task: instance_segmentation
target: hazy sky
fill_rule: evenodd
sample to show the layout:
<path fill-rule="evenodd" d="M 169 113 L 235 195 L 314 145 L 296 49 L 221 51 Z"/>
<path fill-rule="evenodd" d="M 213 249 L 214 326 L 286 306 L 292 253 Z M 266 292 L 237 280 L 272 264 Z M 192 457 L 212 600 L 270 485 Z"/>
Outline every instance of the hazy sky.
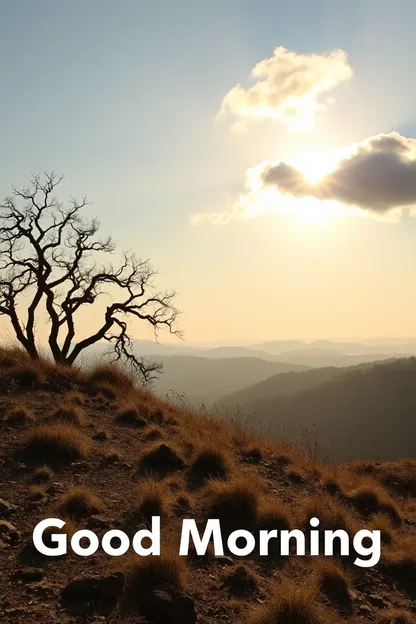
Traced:
<path fill-rule="evenodd" d="M 190 341 L 285 338 L 404 336 L 416 334 L 416 220 L 410 209 L 416 200 L 416 85 L 414 78 L 416 3 L 412 0 L 303 0 L 281 1 L 115 0 L 4 0 L 0 2 L 0 197 L 8 194 L 11 184 L 22 185 L 39 169 L 52 169 L 66 176 L 62 197 L 87 193 L 104 232 L 111 232 L 121 247 L 149 257 L 160 272 L 159 285 L 177 289 L 185 337 Z"/>

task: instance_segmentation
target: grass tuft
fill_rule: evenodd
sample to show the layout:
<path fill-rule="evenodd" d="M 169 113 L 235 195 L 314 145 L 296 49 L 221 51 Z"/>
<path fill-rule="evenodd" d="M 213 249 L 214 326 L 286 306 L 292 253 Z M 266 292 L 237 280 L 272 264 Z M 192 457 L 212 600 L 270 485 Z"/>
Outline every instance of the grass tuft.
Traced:
<path fill-rule="evenodd" d="M 79 519 L 86 518 L 102 510 L 103 504 L 99 497 L 87 487 L 82 486 L 73 488 L 66 493 L 61 500 L 58 506 L 58 510 L 61 515 L 67 516 L 72 519 Z"/>
<path fill-rule="evenodd" d="M 23 449 L 23 453 L 27 459 L 36 463 L 40 463 L 48 465 L 53 464 L 65 464 L 87 456 L 90 449 L 90 439 L 73 426 L 58 423 L 38 427 L 33 430 L 29 436 Z"/>

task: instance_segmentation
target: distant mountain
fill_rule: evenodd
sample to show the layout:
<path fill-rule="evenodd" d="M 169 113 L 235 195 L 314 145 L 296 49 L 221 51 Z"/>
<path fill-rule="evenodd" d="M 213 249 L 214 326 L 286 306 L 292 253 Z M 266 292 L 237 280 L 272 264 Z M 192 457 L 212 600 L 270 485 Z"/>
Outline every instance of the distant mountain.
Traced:
<path fill-rule="evenodd" d="M 385 339 L 378 341 L 369 341 L 365 343 L 343 341 L 343 342 L 320 339 L 315 341 L 307 342 L 296 340 L 289 341 L 284 340 L 269 341 L 249 346 L 250 348 L 264 351 L 270 354 L 279 356 L 280 360 L 282 354 L 296 352 L 294 351 L 309 352 L 324 351 L 327 353 L 334 352 L 345 355 L 358 355 L 387 354 L 391 355 L 416 354 L 416 342 L 411 339 L 403 340 Z"/>
<path fill-rule="evenodd" d="M 299 372 L 287 372 L 279 373 L 259 382 L 248 386 L 232 394 L 225 396 L 220 400 L 219 405 L 228 409 L 234 409 L 238 406 L 244 408 L 254 409 L 255 404 L 260 401 L 271 400 L 284 396 L 290 396 L 323 383 L 346 370 L 345 368 L 329 367 L 324 368 L 310 369 Z"/>
<path fill-rule="evenodd" d="M 264 351 L 238 346 L 222 346 L 214 348 L 202 350 L 199 355 L 208 358 L 212 359 L 235 358 L 248 358 L 246 357 L 254 358 L 252 357 L 259 358 L 270 361 L 276 361 L 278 357 Z"/>
<path fill-rule="evenodd" d="M 352 366 L 368 362 L 373 362 L 387 360 L 393 357 L 403 357 L 402 353 L 375 353 L 347 354 L 329 349 L 322 349 L 310 349 L 281 352 L 277 357 L 281 361 L 290 364 L 296 364 L 312 368 L 333 367 L 345 367 Z"/>
<path fill-rule="evenodd" d="M 186 395 L 186 399 L 194 403 L 202 403 L 211 404 L 217 401 L 223 396 L 237 391 L 254 382 L 260 381 L 280 372 L 295 371 L 304 371 L 305 367 L 249 357 L 212 359 L 192 356 L 167 356 L 153 359 L 163 362 L 163 371 L 159 379 L 155 382 L 154 391 L 161 396 L 173 393 Z"/>
<path fill-rule="evenodd" d="M 289 435 L 299 435 L 301 429 L 310 431 L 322 450 L 327 450 L 340 459 L 378 459 L 396 459 L 402 457 L 416 457 L 415 439 L 416 435 L 416 358 L 412 357 L 361 367 L 356 367 L 334 374 L 329 369 L 325 372 L 316 371 L 317 381 L 320 374 L 329 376 L 328 380 L 294 394 L 288 393 L 273 396 L 267 379 L 265 386 L 268 396 L 261 398 L 256 389 L 250 391 L 257 399 L 238 404 L 243 416 L 255 416 L 254 422 L 260 422 L 272 432 Z M 304 385 L 315 380 L 313 372 L 299 373 Z M 282 381 L 277 375 L 276 382 L 282 385 Z M 292 380 L 292 389 L 297 386 Z"/>

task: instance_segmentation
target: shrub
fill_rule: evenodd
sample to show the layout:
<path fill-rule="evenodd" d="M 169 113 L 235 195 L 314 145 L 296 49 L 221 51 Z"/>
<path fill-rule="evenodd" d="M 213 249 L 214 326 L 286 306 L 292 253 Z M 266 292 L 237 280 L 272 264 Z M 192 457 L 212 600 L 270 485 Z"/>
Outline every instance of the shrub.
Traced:
<path fill-rule="evenodd" d="M 271 530 L 277 529 L 278 531 L 283 530 L 290 530 L 292 524 L 292 520 L 290 512 L 279 500 L 272 500 L 264 503 L 260 506 L 258 523 L 260 529 Z"/>
<path fill-rule="evenodd" d="M 45 483 L 52 480 L 53 476 L 53 472 L 49 467 L 45 466 L 41 466 L 36 469 L 34 474 L 33 477 L 33 482 L 36 483 Z"/>
<path fill-rule="evenodd" d="M 147 521 L 150 523 L 152 516 L 159 516 L 163 519 L 168 512 L 170 501 L 170 494 L 165 485 L 150 478 L 146 478 L 141 480 L 137 489 L 137 500 L 135 503 L 135 510 Z"/>
<path fill-rule="evenodd" d="M 76 405 L 80 406 L 84 405 L 85 401 L 85 400 L 84 396 L 80 393 L 76 392 L 72 392 L 66 396 L 66 400 L 68 403 L 72 403 Z"/>
<path fill-rule="evenodd" d="M 197 484 L 201 484 L 210 479 L 226 479 L 230 470 L 229 464 L 223 453 L 220 451 L 209 448 L 207 448 L 200 451 L 191 465 L 189 475 L 191 480 Z"/>
<path fill-rule="evenodd" d="M 208 518 L 220 518 L 224 531 L 232 531 L 241 528 L 248 528 L 252 527 L 257 523 L 259 503 L 259 489 L 250 477 L 242 477 L 231 482 L 215 481 L 210 482 L 206 494 L 206 498 L 203 502 L 204 507 L 206 507 Z"/>
<path fill-rule="evenodd" d="M 378 620 L 379 624 L 416 624 L 416 616 L 411 613 L 411 612 L 404 609 L 387 609 L 379 612 Z"/>
<path fill-rule="evenodd" d="M 45 489 L 41 487 L 36 485 L 37 486 L 31 486 L 29 490 L 28 499 L 32 502 L 39 502 L 45 498 L 46 497 L 46 493 Z"/>
<path fill-rule="evenodd" d="M 88 517 L 100 511 L 103 507 L 102 501 L 100 499 L 96 494 L 86 487 L 82 486 L 73 488 L 66 493 L 62 499 L 58 507 L 59 513 L 73 519 L 80 519 Z"/>
<path fill-rule="evenodd" d="M 104 364 L 94 367 L 87 378 L 87 381 L 91 386 L 96 387 L 102 384 L 106 384 L 114 389 L 117 395 L 120 392 L 125 394 L 133 389 L 135 384 L 133 376 L 128 374 L 126 370 L 115 364 Z"/>
<path fill-rule="evenodd" d="M 47 419 L 48 422 L 60 422 L 65 423 L 76 426 L 81 427 L 85 424 L 85 416 L 83 412 L 80 408 L 76 406 L 66 405 L 62 405 L 51 414 Z"/>
<path fill-rule="evenodd" d="M 399 522 L 400 520 L 400 514 L 396 504 L 392 500 L 387 493 L 379 486 L 373 487 L 369 485 L 364 485 L 347 494 L 347 500 L 362 514 L 366 517 L 379 513 L 384 513 L 390 516 L 394 521 Z"/>
<path fill-rule="evenodd" d="M 8 373 L 9 382 L 13 385 L 13 383 L 20 388 L 26 390 L 34 389 L 35 387 L 39 387 L 45 381 L 45 377 L 40 367 L 33 363 L 29 362 L 28 363 L 12 368 Z"/>
<path fill-rule="evenodd" d="M 75 460 L 80 459 L 88 455 L 90 447 L 90 441 L 88 437 L 72 426 L 59 423 L 36 427 L 29 436 L 23 449 L 23 452 L 27 459 L 49 465 L 52 464 L 69 463 Z"/>
<path fill-rule="evenodd" d="M 163 431 L 160 427 L 156 425 L 148 430 L 144 435 L 144 440 L 149 441 L 153 441 L 161 439 L 163 436 Z"/>
<path fill-rule="evenodd" d="M 15 425 L 22 425 L 36 422 L 36 418 L 26 407 L 20 406 L 22 407 L 16 407 L 10 414 L 8 418 L 8 423 Z"/>
<path fill-rule="evenodd" d="M 349 577 L 346 572 L 332 561 L 320 559 L 318 565 L 315 576 L 318 591 L 322 594 L 329 603 L 335 605 L 341 613 L 348 613 L 351 609 L 351 596 L 350 592 L 351 586 L 351 582 Z"/>
<path fill-rule="evenodd" d="M 160 556 L 150 556 L 146 557 L 130 556 L 126 558 L 125 570 L 126 580 L 125 590 L 123 596 L 122 612 L 128 613 L 143 612 L 143 598 L 151 592 L 152 587 L 158 586 L 169 585 L 179 590 L 185 589 L 186 575 L 186 569 L 184 559 L 179 557 L 176 553 L 171 553 L 165 550 Z"/>
<path fill-rule="evenodd" d="M 245 620 L 252 624 L 335 624 L 338 620 L 335 614 L 325 608 L 317 602 L 315 591 L 313 587 L 301 584 L 296 580 L 287 580 L 279 584 L 278 588 L 267 602 L 263 605 L 254 609 L 251 616 Z"/>

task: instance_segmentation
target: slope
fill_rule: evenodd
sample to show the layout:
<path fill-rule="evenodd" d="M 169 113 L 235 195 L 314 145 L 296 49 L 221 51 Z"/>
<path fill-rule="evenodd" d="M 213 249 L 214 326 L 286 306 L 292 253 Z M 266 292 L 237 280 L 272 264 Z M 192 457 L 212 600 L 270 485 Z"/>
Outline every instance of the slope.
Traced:
<path fill-rule="evenodd" d="M 17 351 L 0 353 L 0 493 L 0 620 L 8 624 L 81 624 L 107 622 L 114 624 L 218 624 L 265 624 L 288 623 L 323 624 L 414 623 L 416 556 L 416 462 L 349 464 L 322 464 L 295 447 L 249 434 L 201 414 L 179 410 L 137 386 L 124 371 L 103 365 L 87 373 L 53 366 L 44 361 L 32 362 Z M 225 557 L 192 552 L 182 558 L 177 555 L 179 528 L 183 518 L 194 518 L 201 528 L 208 517 L 219 517 L 225 531 L 234 528 L 302 528 L 307 531 L 312 516 L 319 516 L 323 528 L 345 528 L 352 536 L 360 528 L 381 528 L 383 541 L 380 561 L 373 569 L 354 566 L 355 554 L 332 557 L 279 557 L 272 548 L 267 558 L 256 551 L 245 557 L 234 556 L 226 547 Z M 31 532 L 40 519 L 59 516 L 66 521 L 61 534 L 68 537 L 81 528 L 93 529 L 100 539 L 109 529 L 121 529 L 130 535 L 147 525 L 152 514 L 162 517 L 161 556 L 147 557 L 128 554 L 111 558 L 100 549 L 88 558 L 71 554 L 49 558 L 34 550 Z"/>
<path fill-rule="evenodd" d="M 325 382 L 290 396 L 272 395 L 273 389 L 268 382 L 264 383 L 269 396 L 262 397 L 256 388 L 243 391 L 246 402 L 239 401 L 239 409 L 243 415 L 254 415 L 265 426 L 269 426 L 271 431 L 290 435 L 300 428 L 310 432 L 325 452 L 329 451 L 338 458 L 369 458 L 394 459 L 405 456 L 414 457 L 416 453 L 414 442 L 416 434 L 416 395 L 415 391 L 416 369 L 416 359 L 412 357 L 366 366 L 353 367 L 335 375 L 331 375 L 331 369 L 321 369 L 323 374 L 328 374 L 330 378 Z M 319 370 L 315 375 L 309 371 L 299 377 L 306 384 L 319 379 Z M 233 397 L 228 397 L 227 402 L 228 408 Z"/>

